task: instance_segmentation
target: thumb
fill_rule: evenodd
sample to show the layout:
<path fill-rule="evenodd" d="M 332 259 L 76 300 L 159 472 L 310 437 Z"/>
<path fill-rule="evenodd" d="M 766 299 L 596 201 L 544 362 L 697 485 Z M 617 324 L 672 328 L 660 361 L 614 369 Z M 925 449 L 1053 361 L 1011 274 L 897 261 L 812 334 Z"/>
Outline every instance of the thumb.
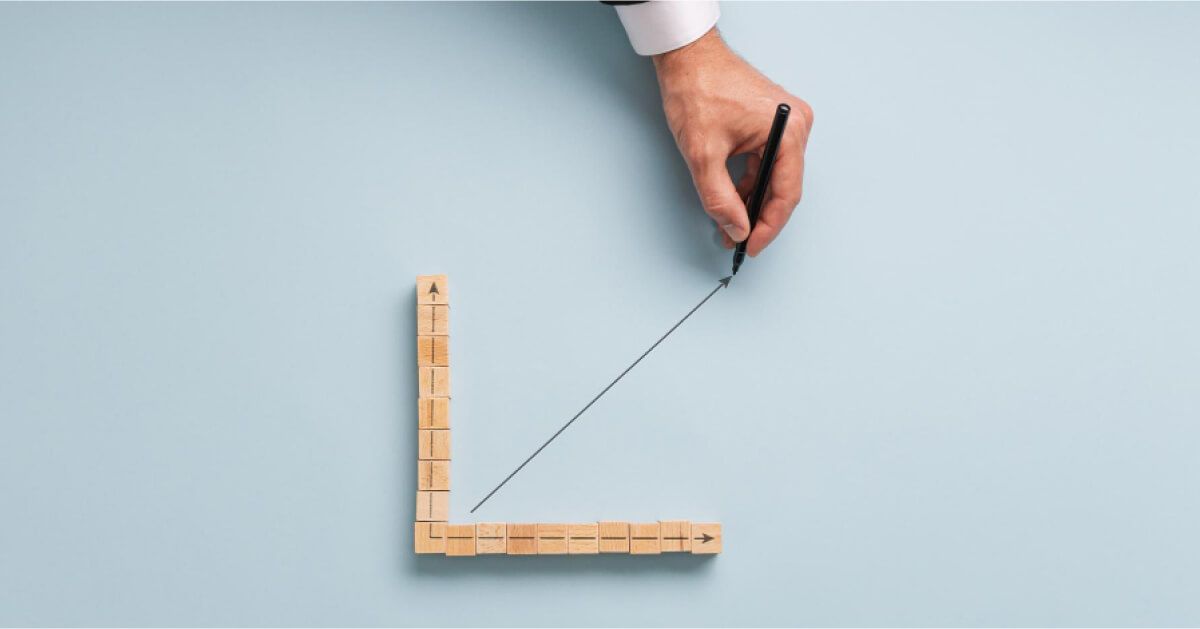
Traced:
<path fill-rule="evenodd" d="M 710 159 L 689 164 L 698 194 L 705 211 L 735 243 L 746 240 L 750 232 L 749 221 L 744 203 L 738 194 L 726 167 L 723 159 L 715 160 Z"/>

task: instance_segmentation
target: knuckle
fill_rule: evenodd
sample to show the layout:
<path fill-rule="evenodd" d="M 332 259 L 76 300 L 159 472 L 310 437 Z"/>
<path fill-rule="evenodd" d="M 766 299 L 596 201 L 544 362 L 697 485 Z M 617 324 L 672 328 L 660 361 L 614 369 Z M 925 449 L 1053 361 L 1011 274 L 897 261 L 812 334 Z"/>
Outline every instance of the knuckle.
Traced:
<path fill-rule="evenodd" d="M 706 134 L 698 132 L 685 132 L 680 135 L 679 142 L 680 150 L 684 157 L 689 163 L 702 164 L 711 161 L 718 152 L 714 143 Z"/>
<path fill-rule="evenodd" d="M 804 117 L 806 128 L 811 131 L 814 121 L 814 112 L 811 106 L 806 101 L 801 100 L 797 102 L 797 107 Z"/>
<path fill-rule="evenodd" d="M 689 163 L 700 165 L 706 164 L 710 159 L 712 152 L 702 141 L 688 141 L 682 150 L 684 157 Z"/>

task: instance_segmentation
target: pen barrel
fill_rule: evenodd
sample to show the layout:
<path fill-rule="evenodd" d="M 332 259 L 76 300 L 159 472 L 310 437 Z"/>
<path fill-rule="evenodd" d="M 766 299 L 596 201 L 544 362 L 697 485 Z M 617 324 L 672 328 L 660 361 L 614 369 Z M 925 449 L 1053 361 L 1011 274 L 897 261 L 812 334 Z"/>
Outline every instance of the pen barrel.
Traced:
<path fill-rule="evenodd" d="M 777 106 L 774 118 L 764 150 L 753 189 L 747 203 L 747 211 L 751 229 L 755 228 L 768 189 L 771 174 L 783 133 L 786 127 L 791 108 L 786 103 L 782 103 Z"/>

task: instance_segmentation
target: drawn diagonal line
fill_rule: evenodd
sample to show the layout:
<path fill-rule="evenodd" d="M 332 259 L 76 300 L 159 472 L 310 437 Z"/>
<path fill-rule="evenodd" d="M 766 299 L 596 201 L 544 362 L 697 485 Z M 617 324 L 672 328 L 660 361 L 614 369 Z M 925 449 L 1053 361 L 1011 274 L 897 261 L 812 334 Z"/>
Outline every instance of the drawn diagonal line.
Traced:
<path fill-rule="evenodd" d="M 650 353 L 722 288 L 728 286 L 731 277 L 725 277 L 720 280 L 714 289 L 640 356 L 569 420 L 506 477 L 477 504 L 469 512 L 473 513 L 497 492 L 592 406 L 597 401 L 602 397 Z"/>

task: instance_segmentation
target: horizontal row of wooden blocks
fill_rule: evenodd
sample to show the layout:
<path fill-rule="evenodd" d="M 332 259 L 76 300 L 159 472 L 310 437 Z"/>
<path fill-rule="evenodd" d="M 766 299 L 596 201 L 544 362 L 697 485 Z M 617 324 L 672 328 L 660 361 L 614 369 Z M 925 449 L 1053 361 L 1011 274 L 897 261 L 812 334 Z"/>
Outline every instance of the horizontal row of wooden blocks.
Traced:
<path fill-rule="evenodd" d="M 421 521 L 414 524 L 414 547 L 417 554 L 443 554 L 449 556 L 473 556 L 491 554 L 522 555 L 583 555 L 607 553 L 654 555 L 665 553 L 716 554 L 722 551 L 721 525 L 717 523 L 691 523 L 687 521 L 663 521 L 652 523 L 606 522 L 575 524 L 517 524 L 507 523 L 450 524 L 438 521 Z"/>

